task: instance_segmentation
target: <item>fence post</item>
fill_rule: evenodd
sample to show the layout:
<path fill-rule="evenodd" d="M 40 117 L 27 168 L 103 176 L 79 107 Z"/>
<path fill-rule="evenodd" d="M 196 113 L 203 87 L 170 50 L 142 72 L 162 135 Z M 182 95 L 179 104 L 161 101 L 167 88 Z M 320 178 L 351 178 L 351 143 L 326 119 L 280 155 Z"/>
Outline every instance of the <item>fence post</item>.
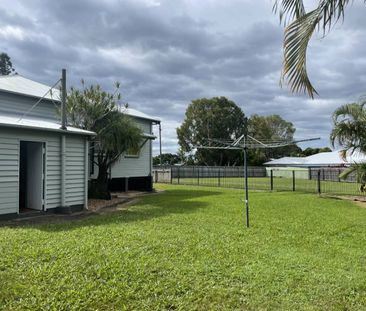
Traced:
<path fill-rule="evenodd" d="M 198 167 L 197 170 L 197 183 L 199 186 L 200 182 L 200 167 Z"/>
<path fill-rule="evenodd" d="M 293 185 L 293 191 L 295 191 L 295 172 L 293 169 L 292 173 Z"/>
<path fill-rule="evenodd" d="M 173 181 L 173 170 L 171 166 L 170 171 L 170 182 L 172 185 Z"/>
<path fill-rule="evenodd" d="M 342 182 L 341 181 L 340 177 L 339 177 L 341 173 L 341 169 L 339 169 L 338 172 L 338 182 Z"/>
<path fill-rule="evenodd" d="M 317 177 L 317 183 L 318 193 L 320 196 L 321 192 L 321 180 L 320 176 L 321 174 L 320 170 L 318 170 Z"/>
<path fill-rule="evenodd" d="M 271 169 L 270 172 L 270 190 L 273 191 L 273 169 Z"/>
<path fill-rule="evenodd" d="M 177 177 L 178 185 L 180 182 L 180 167 L 178 167 L 177 174 L 178 175 Z"/>
<path fill-rule="evenodd" d="M 218 186 L 219 188 L 221 184 L 220 177 L 220 167 L 218 170 Z"/>

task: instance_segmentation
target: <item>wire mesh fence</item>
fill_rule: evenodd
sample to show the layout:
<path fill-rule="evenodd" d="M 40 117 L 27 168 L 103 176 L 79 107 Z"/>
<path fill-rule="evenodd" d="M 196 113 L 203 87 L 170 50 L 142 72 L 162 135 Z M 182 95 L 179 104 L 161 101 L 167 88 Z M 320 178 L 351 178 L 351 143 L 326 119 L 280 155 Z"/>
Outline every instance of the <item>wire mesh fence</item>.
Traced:
<path fill-rule="evenodd" d="M 339 176 L 345 168 L 280 168 L 248 167 L 248 189 L 262 191 L 294 191 L 341 195 L 366 195 L 361 184 L 357 183 L 355 176 L 350 176 L 344 181 Z M 189 166 L 179 167 L 173 166 L 171 167 L 158 167 L 154 168 L 154 182 L 197 186 L 216 187 L 244 189 L 244 167 L 218 167 L 196 166 Z"/>

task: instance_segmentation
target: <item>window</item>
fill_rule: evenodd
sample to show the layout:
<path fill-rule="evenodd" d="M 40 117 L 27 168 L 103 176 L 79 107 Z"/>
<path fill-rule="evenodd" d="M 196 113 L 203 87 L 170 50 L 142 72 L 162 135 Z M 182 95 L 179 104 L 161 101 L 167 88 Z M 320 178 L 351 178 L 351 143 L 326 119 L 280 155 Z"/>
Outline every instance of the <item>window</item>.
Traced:
<path fill-rule="evenodd" d="M 138 158 L 140 155 L 140 148 L 131 148 L 126 151 L 125 156 L 127 158 Z"/>

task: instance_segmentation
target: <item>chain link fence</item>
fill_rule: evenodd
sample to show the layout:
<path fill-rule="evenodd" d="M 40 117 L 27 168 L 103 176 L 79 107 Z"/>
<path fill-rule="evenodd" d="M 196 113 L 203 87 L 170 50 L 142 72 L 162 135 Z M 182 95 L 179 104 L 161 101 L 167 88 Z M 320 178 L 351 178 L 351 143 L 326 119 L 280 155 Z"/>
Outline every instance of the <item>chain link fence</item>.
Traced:
<path fill-rule="evenodd" d="M 344 180 L 340 179 L 339 176 L 345 168 L 276 168 L 254 167 L 248 167 L 248 190 L 275 191 L 295 191 L 341 195 L 366 195 L 362 185 L 356 182 L 356 176 L 351 176 Z M 196 166 L 185 166 L 181 167 L 175 166 L 169 167 L 155 167 L 153 171 L 154 183 L 164 183 L 213 187 L 235 188 L 244 189 L 244 167 L 218 167 Z"/>

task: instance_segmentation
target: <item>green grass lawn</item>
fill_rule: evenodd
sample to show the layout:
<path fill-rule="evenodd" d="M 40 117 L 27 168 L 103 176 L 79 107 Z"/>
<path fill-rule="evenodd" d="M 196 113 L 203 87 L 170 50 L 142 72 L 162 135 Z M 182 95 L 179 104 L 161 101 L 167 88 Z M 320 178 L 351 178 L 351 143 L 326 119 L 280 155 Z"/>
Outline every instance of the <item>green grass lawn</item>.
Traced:
<path fill-rule="evenodd" d="M 211 187 L 238 188 L 243 188 L 244 182 L 244 177 L 227 177 L 219 179 L 216 177 L 206 178 L 179 178 L 179 180 L 175 177 L 172 181 L 173 184 L 191 185 L 197 185 Z M 366 195 L 360 192 L 360 184 L 351 182 L 337 181 L 331 181 L 321 180 L 320 187 L 321 185 L 321 193 L 345 195 Z M 295 179 L 295 191 L 317 193 L 318 191 L 318 184 L 317 180 L 299 179 Z M 271 190 L 271 184 L 270 177 L 250 177 L 248 179 L 249 189 L 254 190 Z M 273 187 L 274 191 L 293 191 L 293 182 L 292 178 L 275 177 L 273 180 Z"/>
<path fill-rule="evenodd" d="M 0 309 L 11 310 L 366 310 L 366 209 L 357 206 L 351 202 L 319 197 L 315 195 L 287 192 L 264 193 L 258 192 L 251 193 L 251 228 L 246 229 L 242 201 L 242 191 L 218 188 L 198 188 L 182 186 L 158 185 L 160 189 L 167 190 L 162 194 L 146 197 L 139 203 L 125 210 L 66 223 L 21 226 L 0 228 Z"/>

